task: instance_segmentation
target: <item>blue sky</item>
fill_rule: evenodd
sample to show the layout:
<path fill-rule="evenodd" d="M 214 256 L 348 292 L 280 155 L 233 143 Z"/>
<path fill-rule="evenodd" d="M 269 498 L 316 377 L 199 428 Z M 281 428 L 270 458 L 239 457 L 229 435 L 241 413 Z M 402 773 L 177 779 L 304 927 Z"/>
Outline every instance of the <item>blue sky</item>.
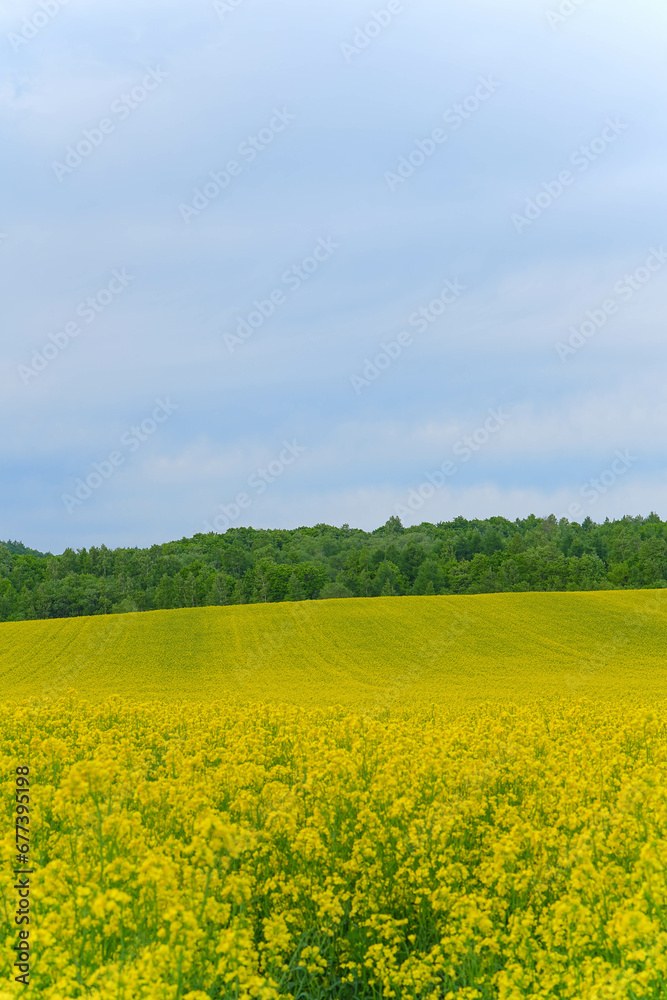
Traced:
<path fill-rule="evenodd" d="M 594 519 L 667 510 L 664 316 L 667 274 L 664 66 L 665 8 L 655 0 L 549 0 L 338 2 L 91 0 L 6 0 L 0 7 L 0 123 L 3 133 L 0 277 L 4 302 L 0 373 L 2 420 L 2 536 L 53 552 L 93 545 L 147 545 L 227 526 L 288 527 L 325 522 L 373 529 L 399 511 L 405 524 L 465 517 L 547 515 Z"/>

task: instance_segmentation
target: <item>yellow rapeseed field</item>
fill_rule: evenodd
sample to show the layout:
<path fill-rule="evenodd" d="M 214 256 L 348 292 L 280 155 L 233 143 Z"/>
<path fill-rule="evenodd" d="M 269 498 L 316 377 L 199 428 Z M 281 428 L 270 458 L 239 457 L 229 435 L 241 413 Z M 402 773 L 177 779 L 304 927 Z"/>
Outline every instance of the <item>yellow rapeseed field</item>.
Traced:
<path fill-rule="evenodd" d="M 499 698 L 521 701 L 539 696 L 556 697 L 566 692 L 607 698 L 632 693 L 649 698 L 667 693 L 664 670 L 667 641 L 667 590 L 560 593 L 507 593 L 467 596 L 393 597 L 216 607 L 0 624 L 0 697 L 47 702 L 73 688 L 92 702 L 113 695 L 145 700 L 200 701 L 235 698 L 314 706 L 338 705 L 374 711 L 384 706 Z"/>
<path fill-rule="evenodd" d="M 0 625 L 0 751 L 3 779 L 1 1000 L 71 1000 L 248 1000 L 359 1000 L 387 998 L 573 998 L 667 998 L 667 591 L 587 594 L 507 594 L 462 598 L 394 598 L 192 610 Z M 16 768 L 30 772 L 31 909 L 29 987 L 14 982 L 16 893 L 13 887 Z"/>

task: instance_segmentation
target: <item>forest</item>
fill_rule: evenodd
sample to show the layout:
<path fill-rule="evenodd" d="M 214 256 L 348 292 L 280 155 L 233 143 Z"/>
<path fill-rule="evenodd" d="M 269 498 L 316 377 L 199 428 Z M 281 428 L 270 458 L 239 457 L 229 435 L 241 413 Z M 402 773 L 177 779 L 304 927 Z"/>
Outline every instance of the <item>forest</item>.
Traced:
<path fill-rule="evenodd" d="M 57 618 L 200 606 L 394 595 L 474 594 L 507 591 L 554 591 L 658 588 L 667 587 L 667 523 L 653 513 L 596 524 L 588 517 L 580 524 L 551 516 L 509 520 L 499 516 L 477 521 L 458 517 L 454 521 L 404 527 L 396 516 L 372 532 L 323 524 L 287 530 L 232 528 L 221 534 L 203 534 L 146 548 L 69 548 L 59 555 L 38 552 L 17 541 L 0 542 L 0 621 Z"/>

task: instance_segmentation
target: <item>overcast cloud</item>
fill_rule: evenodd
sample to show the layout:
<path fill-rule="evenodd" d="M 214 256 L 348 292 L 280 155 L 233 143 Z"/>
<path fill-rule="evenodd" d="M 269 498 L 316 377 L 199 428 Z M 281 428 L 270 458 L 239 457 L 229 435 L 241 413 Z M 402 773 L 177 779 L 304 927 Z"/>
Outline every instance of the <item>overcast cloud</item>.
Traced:
<path fill-rule="evenodd" d="M 363 2 L 123 0 L 6 0 L 0 7 L 0 124 L 3 134 L 0 270 L 4 307 L 0 361 L 2 536 L 53 552 L 90 545 L 148 545 L 231 524 L 281 528 L 323 522 L 373 529 L 399 510 L 406 524 L 466 517 L 543 515 L 609 517 L 667 511 L 666 297 L 667 237 L 664 184 L 667 120 L 664 87 L 665 7 L 656 0 L 537 0 Z"/>

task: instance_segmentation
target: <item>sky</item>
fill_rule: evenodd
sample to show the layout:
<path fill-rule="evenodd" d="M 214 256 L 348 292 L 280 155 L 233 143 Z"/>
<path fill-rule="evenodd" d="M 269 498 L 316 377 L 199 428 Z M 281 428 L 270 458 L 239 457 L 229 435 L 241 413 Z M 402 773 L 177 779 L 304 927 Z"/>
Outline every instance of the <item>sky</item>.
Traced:
<path fill-rule="evenodd" d="M 395 515 L 406 525 L 466 518 L 556 516 L 578 521 L 667 512 L 666 198 L 667 107 L 664 97 L 665 6 L 657 0 L 469 0 L 464 4 L 435 0 L 272 0 L 3 0 L 0 4 L 0 182 L 0 279 L 3 307 L 0 349 L 1 489 L 0 537 L 53 553 L 95 545 L 144 546 L 236 526 L 291 528 L 325 522 L 373 530 Z"/>

